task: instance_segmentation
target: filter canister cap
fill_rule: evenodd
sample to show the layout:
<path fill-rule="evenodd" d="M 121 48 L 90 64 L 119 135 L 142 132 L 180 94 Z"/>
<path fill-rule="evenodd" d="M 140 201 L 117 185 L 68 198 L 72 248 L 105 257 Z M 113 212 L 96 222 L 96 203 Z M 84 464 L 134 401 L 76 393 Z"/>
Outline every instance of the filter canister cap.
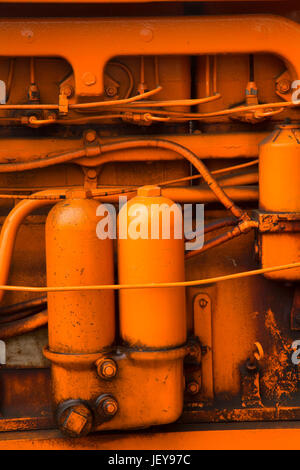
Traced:
<path fill-rule="evenodd" d="M 157 186 L 153 185 L 146 185 L 148 186 L 143 186 L 139 188 L 138 187 L 137 194 L 138 196 L 151 197 L 160 196 L 161 194 L 161 188 Z"/>

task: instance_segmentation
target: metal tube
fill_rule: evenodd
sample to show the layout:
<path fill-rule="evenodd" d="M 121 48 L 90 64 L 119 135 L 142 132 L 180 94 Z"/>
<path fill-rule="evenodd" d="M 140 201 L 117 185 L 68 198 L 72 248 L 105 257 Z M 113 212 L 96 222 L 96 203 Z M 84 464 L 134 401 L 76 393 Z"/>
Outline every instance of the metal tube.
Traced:
<path fill-rule="evenodd" d="M 24 219 L 35 210 L 41 207 L 55 203 L 58 200 L 24 200 L 17 204 L 13 210 L 7 216 L 3 225 L 0 236 L 0 284 L 6 284 L 8 277 L 14 245 L 19 228 Z M 41 191 L 40 195 L 57 195 L 58 199 L 60 194 L 64 194 L 64 191 L 61 190 Z M 0 302 L 2 301 L 4 293 L 5 292 L 0 290 Z"/>
<path fill-rule="evenodd" d="M 258 146 L 261 141 L 270 134 L 267 132 L 243 132 L 243 133 L 180 135 L 153 135 L 152 138 L 160 138 L 180 144 L 188 148 L 197 155 L 201 159 L 234 159 L 238 158 L 247 159 L 257 158 L 258 154 Z M 3 137 L 0 142 L 0 163 L 7 163 L 7 161 L 21 162 L 32 161 L 32 155 L 38 155 L 42 159 L 47 159 L 50 154 L 55 154 L 77 151 L 82 145 L 82 138 L 78 139 L 64 139 L 42 138 L 38 139 L 26 138 L 7 138 Z M 115 152 L 90 159 L 90 157 L 78 158 L 75 163 L 91 166 L 99 165 L 115 161 L 137 161 L 166 160 L 183 159 L 180 155 L 175 154 L 173 151 L 147 148 L 142 152 L 131 149 L 125 153 Z M 117 140 L 114 138 L 101 138 L 101 144 L 105 144 Z M 41 149 L 44 149 L 41 155 Z"/>

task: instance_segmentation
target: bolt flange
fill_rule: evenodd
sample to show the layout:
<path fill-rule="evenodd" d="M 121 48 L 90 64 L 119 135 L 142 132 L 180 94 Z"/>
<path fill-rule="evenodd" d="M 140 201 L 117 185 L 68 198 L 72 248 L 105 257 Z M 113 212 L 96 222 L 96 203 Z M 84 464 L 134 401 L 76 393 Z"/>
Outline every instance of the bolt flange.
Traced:
<path fill-rule="evenodd" d="M 79 437 L 87 435 L 91 430 L 93 422 L 93 418 L 92 413 L 87 404 L 79 400 L 69 400 L 59 405 L 57 412 L 57 419 L 58 425 L 61 431 L 65 434 L 71 437 Z"/>

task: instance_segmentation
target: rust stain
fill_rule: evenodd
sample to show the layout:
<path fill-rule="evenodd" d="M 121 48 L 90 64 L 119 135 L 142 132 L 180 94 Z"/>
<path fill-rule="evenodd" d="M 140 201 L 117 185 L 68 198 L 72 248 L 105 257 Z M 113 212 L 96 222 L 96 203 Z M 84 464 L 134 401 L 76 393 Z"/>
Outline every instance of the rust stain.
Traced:
<path fill-rule="evenodd" d="M 277 403 L 286 398 L 297 390 L 297 371 L 292 364 L 291 359 L 292 350 L 290 344 L 282 336 L 279 328 L 274 317 L 273 313 L 270 308 L 266 313 L 265 324 L 267 329 L 271 335 L 273 340 L 271 352 L 270 353 L 263 369 L 263 374 L 261 380 L 267 394 L 267 398 L 271 399 L 275 399 Z"/>

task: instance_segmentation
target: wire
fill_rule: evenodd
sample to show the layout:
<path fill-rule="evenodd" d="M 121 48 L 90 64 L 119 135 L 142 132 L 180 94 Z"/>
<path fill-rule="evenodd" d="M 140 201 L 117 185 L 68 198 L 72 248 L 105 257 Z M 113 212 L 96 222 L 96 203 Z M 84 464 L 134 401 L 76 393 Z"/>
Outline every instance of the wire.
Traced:
<path fill-rule="evenodd" d="M 148 108 L 151 107 L 162 107 L 189 106 L 193 106 L 210 102 L 215 101 L 221 98 L 221 94 L 217 93 L 215 95 L 197 99 L 188 99 L 174 100 L 156 101 L 144 102 L 140 103 L 136 103 L 131 107 L 133 108 L 137 108 L 147 106 Z"/>
<path fill-rule="evenodd" d="M 41 200 L 58 201 L 66 198 L 66 196 L 61 194 L 62 195 L 43 195 L 33 194 L 29 195 L 17 194 L 0 194 L 0 199 L 32 200 Z M 136 192 L 138 187 L 133 188 L 128 188 L 109 191 L 101 191 L 101 189 L 97 189 L 92 192 L 90 196 L 96 198 L 103 197 L 115 195 L 119 195 L 127 193 Z M 68 189 L 72 189 L 71 187 Z"/>
<path fill-rule="evenodd" d="M 260 104 L 245 106 L 239 106 L 223 110 L 207 113 L 187 113 L 175 111 L 171 111 L 157 110 L 155 114 L 160 114 L 174 117 L 174 121 L 179 121 L 181 118 L 185 120 L 196 119 L 206 119 L 212 117 L 224 116 L 233 114 L 237 113 L 253 111 L 257 109 L 268 109 L 267 113 L 271 112 L 270 108 L 280 108 L 295 107 L 300 105 L 300 101 L 295 102 L 292 101 L 288 102 L 276 102 L 272 103 Z M 134 110 L 135 106 L 127 106 L 127 109 Z M 146 107 L 142 111 L 145 112 L 150 111 Z M 120 106 L 120 110 L 124 110 L 124 108 Z M 140 113 L 141 109 L 136 108 Z"/>
<path fill-rule="evenodd" d="M 82 124 L 89 123 L 95 121 L 100 121 L 102 120 L 122 118 L 124 117 L 124 114 L 120 114 L 115 113 L 117 114 L 105 114 L 97 116 L 92 116 L 70 119 L 69 118 L 63 119 L 43 120 L 45 121 L 39 120 L 34 120 L 33 124 L 41 125 L 52 124 L 68 125 L 69 124 Z"/>
<path fill-rule="evenodd" d="M 33 299 L 6 306 L 0 308 L 0 315 L 3 316 L 9 316 L 13 314 L 21 313 L 33 310 L 34 309 L 38 309 L 42 310 L 46 307 L 47 303 L 47 296 L 43 296 L 43 297 Z"/>
<path fill-rule="evenodd" d="M 196 113 L 194 115 L 184 116 L 186 117 L 198 119 L 206 119 L 210 117 L 217 117 L 230 115 L 238 113 L 245 112 L 253 111 L 258 109 L 273 108 L 283 108 L 300 105 L 300 103 L 290 102 L 274 102 L 276 103 L 262 104 L 246 106 L 240 106 L 230 109 L 223 110 L 215 112 L 207 113 L 200 114 Z M 175 120 L 179 120 L 182 118 L 174 118 Z"/>
<path fill-rule="evenodd" d="M 220 169 L 211 171 L 211 174 L 217 175 L 244 168 L 256 165 L 260 161 L 257 159 L 250 162 Z M 164 186 L 180 182 L 189 181 L 201 178 L 203 177 L 199 174 L 196 175 L 190 176 L 189 176 L 177 179 L 157 183 L 158 186 Z"/>
<path fill-rule="evenodd" d="M 162 90 L 161 86 L 156 87 L 156 88 L 141 94 L 136 95 L 130 98 L 116 100 L 97 102 L 86 103 L 72 104 L 69 105 L 69 109 L 86 109 L 98 107 L 101 107 L 116 106 L 120 104 L 125 104 L 138 101 L 144 99 L 144 98 L 152 96 L 158 93 Z M 1 105 L 0 108 L 1 110 Z"/>
<path fill-rule="evenodd" d="M 154 95 L 161 91 L 162 87 L 156 87 L 156 88 L 145 93 L 133 96 L 134 97 L 119 100 L 107 101 L 84 103 L 70 104 L 68 109 L 88 109 L 98 107 L 102 107 L 115 106 L 119 104 L 128 104 Z M 50 109 L 59 110 L 59 104 L 15 104 L 7 105 L 9 104 L 0 105 L 0 110 L 23 109 L 33 109 L 37 110 L 46 109 Z"/>
<path fill-rule="evenodd" d="M 111 285 L 107 284 L 82 286 L 84 285 L 76 286 L 57 286 L 53 287 L 49 286 L 45 287 L 18 286 L 10 285 L 0 285 L 0 290 L 10 291 L 33 292 L 57 292 L 80 291 L 109 290 L 119 290 L 124 289 L 129 290 L 134 289 L 157 288 L 184 287 L 189 287 L 212 284 L 220 282 L 248 277 L 278 271 L 286 270 L 296 268 L 300 268 L 300 262 L 270 267 L 230 274 L 211 278 L 189 281 L 184 281 L 164 283 L 125 284 L 113 284 Z"/>

